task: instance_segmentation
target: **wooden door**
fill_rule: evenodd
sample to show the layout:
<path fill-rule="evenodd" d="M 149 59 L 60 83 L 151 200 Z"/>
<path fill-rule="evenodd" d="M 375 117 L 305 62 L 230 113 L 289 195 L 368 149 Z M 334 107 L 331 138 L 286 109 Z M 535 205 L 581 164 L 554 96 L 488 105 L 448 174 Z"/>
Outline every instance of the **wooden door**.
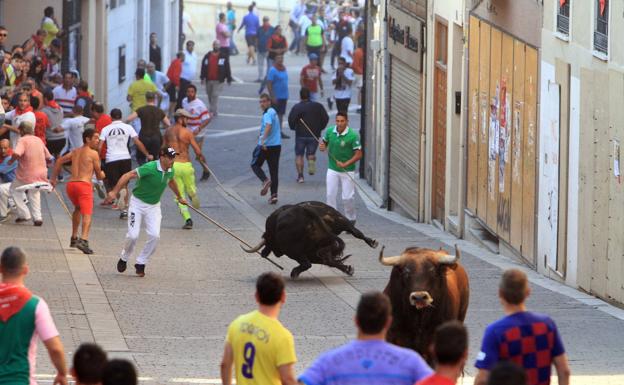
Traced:
<path fill-rule="evenodd" d="M 432 218 L 436 219 L 444 224 L 445 202 L 446 149 L 447 93 L 447 52 L 448 30 L 447 25 L 437 20 L 436 25 L 435 61 L 434 74 L 434 105 L 433 128 L 433 153 L 432 176 Z"/>

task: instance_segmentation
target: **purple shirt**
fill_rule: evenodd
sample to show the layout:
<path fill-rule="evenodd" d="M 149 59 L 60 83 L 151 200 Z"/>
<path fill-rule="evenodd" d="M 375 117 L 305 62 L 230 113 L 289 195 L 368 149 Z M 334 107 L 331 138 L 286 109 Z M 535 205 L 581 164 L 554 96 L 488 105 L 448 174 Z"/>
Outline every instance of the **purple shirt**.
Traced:
<path fill-rule="evenodd" d="M 249 12 L 243 19 L 241 25 L 245 26 L 245 35 L 248 36 L 255 36 L 258 34 L 258 30 L 260 26 L 259 17 L 252 12 Z"/>
<path fill-rule="evenodd" d="M 410 349 L 402 348 L 380 340 L 354 340 L 342 346 L 324 353 L 297 379 L 307 385 L 368 385 L 372 384 L 381 385 L 412 385 L 416 382 L 432 374 L 432 370 L 418 354 Z"/>

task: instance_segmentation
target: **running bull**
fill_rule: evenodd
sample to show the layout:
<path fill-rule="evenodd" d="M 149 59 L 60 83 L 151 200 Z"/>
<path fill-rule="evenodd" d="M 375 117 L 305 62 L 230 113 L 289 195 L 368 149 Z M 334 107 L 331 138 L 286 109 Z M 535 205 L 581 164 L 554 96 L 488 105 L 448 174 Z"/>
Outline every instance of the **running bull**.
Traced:
<path fill-rule="evenodd" d="M 414 247 L 408 248 L 399 256 L 383 257 L 383 247 L 378 257 L 381 264 L 393 267 L 389 281 L 384 292 L 391 300 L 393 315 L 393 320 L 386 339 L 392 343 L 415 350 L 429 362 L 433 362 L 429 350 L 434 331 L 441 323 L 450 320 L 464 321 L 469 303 L 469 281 L 466 271 L 459 262 L 461 252 L 456 245 L 455 257 L 442 250 L 434 250 Z"/>
<path fill-rule="evenodd" d="M 262 248 L 261 255 L 266 258 L 272 251 L 277 257 L 286 255 L 300 264 L 291 271 L 291 278 L 296 278 L 303 272 L 311 268 L 312 264 L 322 264 L 336 268 L 349 275 L 353 275 L 354 270 L 352 266 L 342 263 L 351 255 L 343 256 L 345 243 L 338 235 L 343 232 L 349 233 L 357 238 L 365 241 L 369 246 L 374 248 L 378 245 L 377 241 L 367 237 L 339 212 L 330 206 L 320 202 L 312 201 L 307 201 L 292 205 L 284 205 L 273 212 L 266 220 L 265 229 L 261 242 L 253 248 L 244 250 L 250 253 L 257 252 Z"/>

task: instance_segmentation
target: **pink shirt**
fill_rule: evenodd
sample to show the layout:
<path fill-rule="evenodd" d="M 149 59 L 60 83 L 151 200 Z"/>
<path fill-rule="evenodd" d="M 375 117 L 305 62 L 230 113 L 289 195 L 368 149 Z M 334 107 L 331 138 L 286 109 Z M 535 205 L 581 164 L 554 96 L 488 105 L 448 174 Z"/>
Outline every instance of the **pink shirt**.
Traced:
<path fill-rule="evenodd" d="M 47 167 L 46 160 L 51 159 L 51 155 L 41 140 L 37 137 L 33 135 L 26 135 L 19 139 L 13 152 L 19 157 L 18 162 L 18 166 L 16 170 L 16 179 L 27 184 L 37 182 L 47 182 Z"/>
<path fill-rule="evenodd" d="M 227 35 L 230 31 L 228 26 L 224 23 L 218 23 L 216 27 L 216 33 L 217 39 L 220 44 L 221 47 L 229 47 L 230 45 L 230 39 Z"/>
<path fill-rule="evenodd" d="M 35 312 L 35 331 L 31 339 L 28 353 L 28 357 L 30 369 L 30 385 L 37 385 L 34 375 L 35 375 L 35 369 L 37 349 L 38 340 L 44 341 L 44 342 L 59 335 L 58 331 L 55 325 L 48 306 L 46 302 L 40 297 Z M 36 139 L 40 141 L 40 139 L 35 137 Z"/>

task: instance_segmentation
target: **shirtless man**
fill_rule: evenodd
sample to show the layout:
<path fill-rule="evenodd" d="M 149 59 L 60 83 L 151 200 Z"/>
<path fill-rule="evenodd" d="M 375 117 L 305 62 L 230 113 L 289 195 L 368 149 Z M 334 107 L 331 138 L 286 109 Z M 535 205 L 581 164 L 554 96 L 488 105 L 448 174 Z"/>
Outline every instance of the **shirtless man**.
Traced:
<path fill-rule="evenodd" d="M 187 123 L 188 119 L 193 117 L 190 113 L 183 109 L 179 109 L 174 113 L 175 121 L 175 125 L 166 130 L 164 136 L 164 146 L 174 148 L 176 153 L 178 154 L 173 165 L 174 174 L 174 178 L 181 196 L 187 194 L 193 207 L 199 208 L 199 201 L 196 190 L 195 179 L 195 172 L 189 154 L 189 146 L 191 146 L 198 160 L 205 164 L 205 159 L 197 142 L 194 135 L 187 127 Z M 185 222 L 182 229 L 192 229 L 193 223 L 187 206 L 179 203 L 178 204 L 181 214 Z"/>
<path fill-rule="evenodd" d="M 70 241 L 70 247 L 76 247 L 86 254 L 93 254 L 93 250 L 89 246 L 88 239 L 92 216 L 93 208 L 93 194 L 92 177 L 95 171 L 96 178 L 103 181 L 105 174 L 101 169 L 99 156 L 97 151 L 99 144 L 99 134 L 93 129 L 84 129 L 82 136 L 84 145 L 66 154 L 57 160 L 51 178 L 51 185 L 56 186 L 59 173 L 63 164 L 71 162 L 71 177 L 66 187 L 66 191 L 75 208 L 72 217 L 72 233 Z M 78 236 L 78 229 L 82 218 L 82 231 L 80 239 Z"/>

